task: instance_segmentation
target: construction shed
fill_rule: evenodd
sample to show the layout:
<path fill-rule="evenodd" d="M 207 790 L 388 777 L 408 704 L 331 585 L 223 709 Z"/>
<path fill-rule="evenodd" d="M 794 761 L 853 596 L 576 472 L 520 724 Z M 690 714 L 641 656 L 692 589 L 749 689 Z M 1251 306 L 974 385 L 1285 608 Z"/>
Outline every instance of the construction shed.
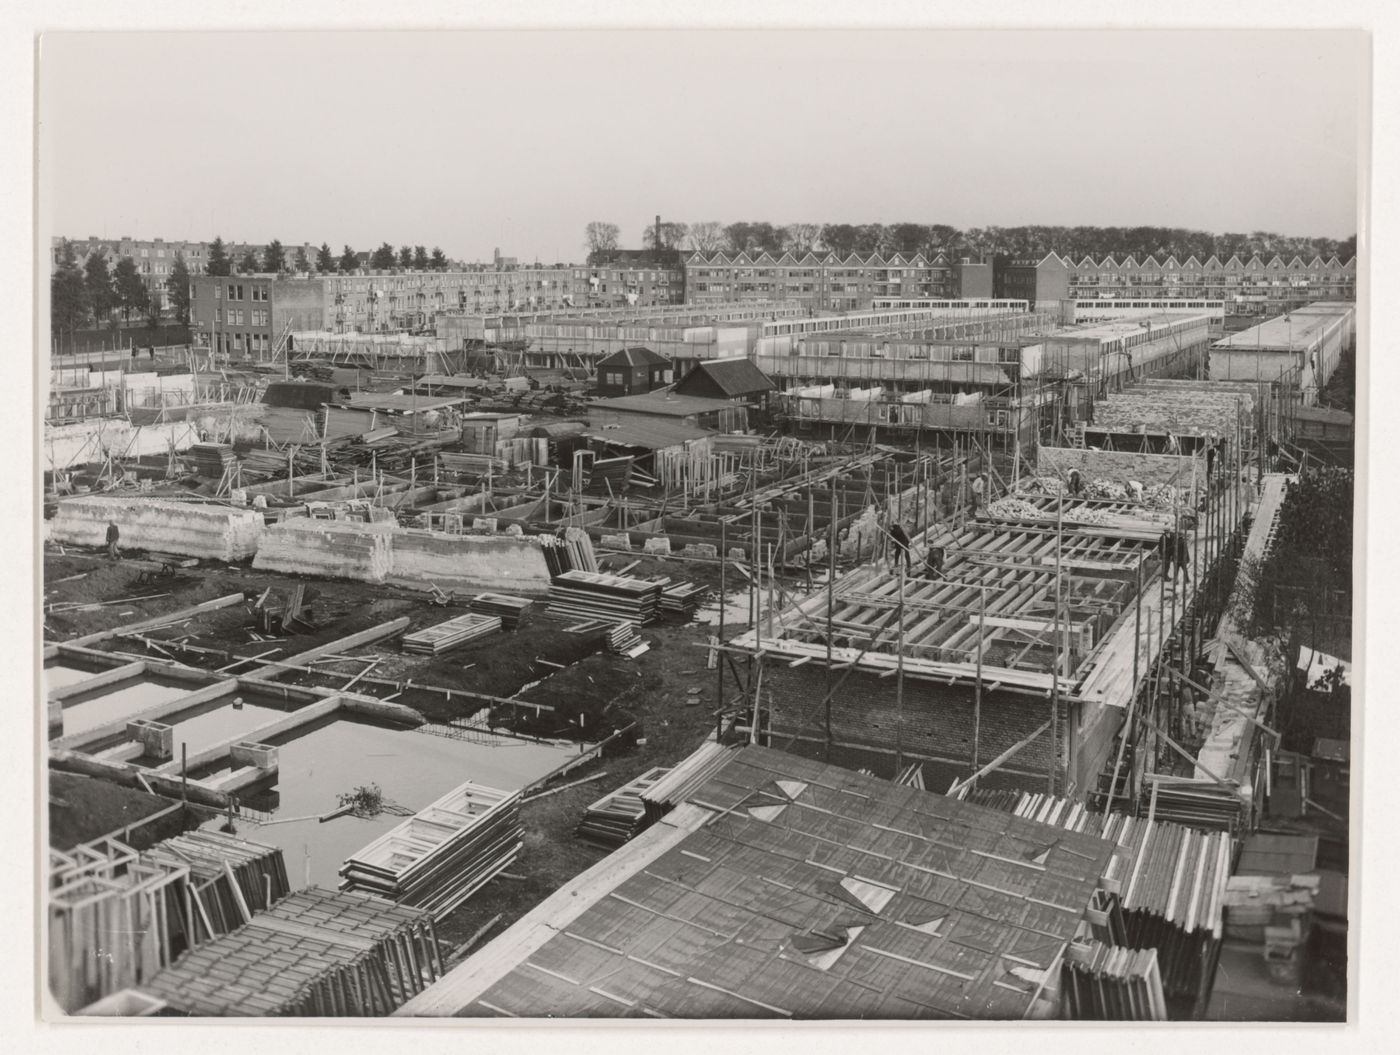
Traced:
<path fill-rule="evenodd" d="M 402 1016 L 548 1016 L 767 1019 L 1035 1019 L 1061 1015 L 1061 964 L 1076 937 L 1098 930 L 1084 920 L 1118 862 L 1113 843 L 762 747 L 737 748 L 713 774 L 649 829 L 567 884 L 476 954 L 394 1012 Z"/>
<path fill-rule="evenodd" d="M 646 347 L 629 347 L 609 355 L 597 364 L 597 392 L 604 396 L 625 396 L 648 392 L 671 383 L 672 366 L 669 360 Z"/>
<path fill-rule="evenodd" d="M 768 392 L 778 388 L 749 358 L 727 358 L 700 362 L 675 385 L 675 395 L 728 400 L 752 406 L 766 406 Z"/>

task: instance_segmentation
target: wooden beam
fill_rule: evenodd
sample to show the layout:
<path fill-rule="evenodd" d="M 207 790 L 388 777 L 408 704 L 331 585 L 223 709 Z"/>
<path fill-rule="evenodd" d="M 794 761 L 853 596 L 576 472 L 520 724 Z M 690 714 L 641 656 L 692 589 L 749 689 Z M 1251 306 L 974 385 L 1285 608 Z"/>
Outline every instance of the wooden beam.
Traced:
<path fill-rule="evenodd" d="M 1027 746 L 1051 727 L 1051 721 L 1047 720 L 1033 732 L 1003 753 L 995 758 L 985 766 L 962 781 L 957 781 L 949 788 L 948 795 L 953 795 L 965 787 L 970 785 L 978 779 L 998 768 L 1005 762 Z"/>
<path fill-rule="evenodd" d="M 246 674 L 250 678 L 271 678 L 286 668 L 307 664 L 316 659 L 331 653 L 368 644 L 402 633 L 410 624 L 409 617 L 400 617 L 393 620 L 290 657 L 280 662 L 266 665 Z"/>

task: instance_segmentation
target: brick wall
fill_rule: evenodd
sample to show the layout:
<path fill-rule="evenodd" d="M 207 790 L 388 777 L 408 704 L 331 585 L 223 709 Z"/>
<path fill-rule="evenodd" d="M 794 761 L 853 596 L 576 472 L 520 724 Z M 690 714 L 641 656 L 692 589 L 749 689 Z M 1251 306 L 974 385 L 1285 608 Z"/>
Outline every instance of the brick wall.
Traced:
<path fill-rule="evenodd" d="M 1062 476 L 1072 469 L 1078 469 L 1086 481 L 1106 479 L 1116 482 L 1131 479 L 1148 486 L 1159 484 L 1190 486 L 1193 478 L 1193 456 L 1101 451 L 1086 449 L 1041 446 L 1037 451 L 1037 473 Z M 1195 456 L 1195 478 L 1201 485 L 1206 480 L 1204 456 Z"/>
<path fill-rule="evenodd" d="M 866 763 L 879 777 L 893 776 L 895 744 L 900 741 L 907 762 L 923 759 L 952 764 L 946 771 L 960 777 L 968 775 L 972 750 L 975 693 L 971 686 L 956 686 L 905 678 L 902 736 L 899 731 L 896 680 L 858 672 L 850 675 L 832 697 L 833 741 L 846 747 L 865 748 L 872 761 Z M 784 747 L 787 736 L 796 732 L 810 744 L 824 740 L 823 701 L 827 685 L 825 668 L 813 663 L 794 668 L 772 661 L 765 670 L 764 686 L 771 690 L 773 746 Z M 1048 699 L 983 689 L 978 764 L 984 765 L 1045 722 L 1051 713 Z M 1048 732 L 1013 756 L 1003 767 L 1005 775 L 1018 778 L 1023 787 L 1044 790 L 1050 752 Z M 1067 754 L 1062 717 L 1059 736 L 1059 771 L 1063 775 Z"/>

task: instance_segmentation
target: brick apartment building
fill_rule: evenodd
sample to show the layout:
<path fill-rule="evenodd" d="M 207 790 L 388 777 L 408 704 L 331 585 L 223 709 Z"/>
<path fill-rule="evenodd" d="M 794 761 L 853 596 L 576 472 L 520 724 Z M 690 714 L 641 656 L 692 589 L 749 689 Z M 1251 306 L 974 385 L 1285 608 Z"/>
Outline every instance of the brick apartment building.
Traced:
<path fill-rule="evenodd" d="M 1181 263 L 1173 256 L 1160 262 L 1150 256 L 1138 262 L 1131 254 L 1119 262 L 1110 256 L 1098 262 L 1087 256 L 1078 263 L 1052 252 L 1039 259 L 998 259 L 993 273 L 996 296 L 1022 298 L 1048 307 L 1063 299 L 1126 298 L 1173 298 L 1223 301 L 1227 315 L 1277 314 L 1318 300 L 1335 301 L 1355 300 L 1357 259 L 1343 263 L 1336 257 L 1305 262 L 1297 256 L 1287 262 L 1277 255 L 1266 261 L 1257 254 L 1244 261 L 1237 255 L 1223 263 L 1214 255 L 1202 263 L 1194 255 Z"/>
<path fill-rule="evenodd" d="M 194 278 L 191 317 L 196 342 L 207 345 L 212 341 L 218 351 L 258 356 L 270 353 L 286 330 L 322 330 L 332 332 L 395 332 L 426 328 L 440 312 L 550 311 L 573 307 L 579 295 L 572 267 L 530 267 L 500 270 L 482 268 L 458 271 L 382 271 L 345 275 L 297 276 L 262 274 L 221 277 L 201 276 Z"/>

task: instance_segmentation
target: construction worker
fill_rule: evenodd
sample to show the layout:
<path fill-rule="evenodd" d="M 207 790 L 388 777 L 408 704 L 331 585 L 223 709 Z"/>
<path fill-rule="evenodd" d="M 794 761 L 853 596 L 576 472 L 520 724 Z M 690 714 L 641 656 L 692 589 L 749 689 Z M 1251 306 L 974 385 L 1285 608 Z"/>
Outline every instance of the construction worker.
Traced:
<path fill-rule="evenodd" d="M 942 547 L 930 547 L 925 557 L 923 577 L 934 582 L 942 579 L 944 572 L 945 552 Z"/>
<path fill-rule="evenodd" d="M 1068 479 L 1068 485 L 1069 493 L 1073 496 L 1079 496 L 1082 492 L 1082 477 L 1080 472 L 1077 468 L 1069 470 Z"/>
<path fill-rule="evenodd" d="M 897 521 L 890 526 L 889 533 L 894 548 L 891 568 L 897 568 L 902 558 L 906 572 L 911 572 L 910 539 L 904 528 Z"/>
<path fill-rule="evenodd" d="M 984 478 L 981 474 L 973 478 L 971 493 L 971 513 L 973 516 L 977 515 L 984 496 L 986 487 Z"/>
<path fill-rule="evenodd" d="M 1189 581 L 1189 552 L 1185 536 L 1174 529 L 1170 529 L 1162 534 L 1160 547 L 1164 563 L 1164 573 L 1171 581 L 1175 579 L 1175 568 L 1179 568 L 1183 577 L 1183 582 Z"/>
<path fill-rule="evenodd" d="M 106 532 L 106 541 L 109 559 L 115 561 L 120 559 L 119 543 L 120 533 L 117 525 L 114 520 L 109 520 Z"/>

